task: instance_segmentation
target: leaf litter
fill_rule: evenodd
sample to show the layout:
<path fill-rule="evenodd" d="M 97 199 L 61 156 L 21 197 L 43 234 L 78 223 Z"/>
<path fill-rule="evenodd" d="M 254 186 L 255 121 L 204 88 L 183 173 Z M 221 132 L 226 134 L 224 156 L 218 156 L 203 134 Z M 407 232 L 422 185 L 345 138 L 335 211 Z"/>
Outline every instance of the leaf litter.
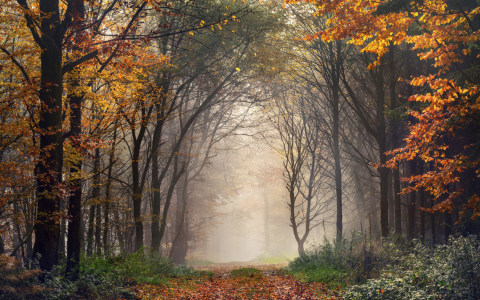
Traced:
<path fill-rule="evenodd" d="M 233 263 L 228 264 L 207 265 L 194 267 L 198 270 L 206 271 L 205 276 L 185 278 L 183 277 L 173 278 L 164 285 L 156 285 L 140 284 L 134 287 L 135 293 L 142 299 L 222 299 L 226 300 L 241 299 L 306 299 L 342 299 L 343 292 L 337 289 L 331 289 L 327 284 L 319 283 L 308 283 L 302 282 L 281 270 L 286 264 L 241 265 Z M 236 274 L 242 274 L 232 276 L 232 271 Z"/>

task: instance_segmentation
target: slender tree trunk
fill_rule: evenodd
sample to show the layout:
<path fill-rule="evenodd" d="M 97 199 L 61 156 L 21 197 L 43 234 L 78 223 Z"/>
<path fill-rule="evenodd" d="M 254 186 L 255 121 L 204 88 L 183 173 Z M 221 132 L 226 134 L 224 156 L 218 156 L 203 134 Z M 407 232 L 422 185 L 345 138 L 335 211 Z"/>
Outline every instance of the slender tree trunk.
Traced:
<path fill-rule="evenodd" d="M 453 231 L 453 226 L 452 215 L 447 209 L 444 213 L 444 224 L 445 240 L 445 244 L 447 243 Z M 445 198 L 448 197 L 448 193 L 445 197 Z"/>
<path fill-rule="evenodd" d="M 69 217 L 67 239 L 67 252 L 66 273 L 69 279 L 76 280 L 79 278 L 79 272 L 78 265 L 80 261 L 81 237 L 81 225 L 82 187 L 81 168 L 82 170 L 82 161 L 80 160 L 73 163 L 70 169 L 70 174 L 79 174 L 70 183 L 70 187 L 72 190 L 69 200 L 68 213 Z M 71 139 L 73 144 L 78 151 L 82 152 L 78 140 L 82 133 L 81 120 L 82 116 L 81 103 L 81 97 L 75 96 L 70 96 L 70 103 L 71 114 L 70 119 L 70 130 L 72 137 Z"/>
<path fill-rule="evenodd" d="M 33 246 L 32 235 L 30 235 L 27 240 L 26 245 L 26 256 L 27 262 L 26 260 L 25 266 L 26 268 L 30 268 L 31 266 L 32 257 L 33 253 Z M 33 230 L 33 226 L 31 223 L 27 223 L 29 224 L 26 224 L 26 230 L 27 232 L 31 232 Z M 1 239 L 1 235 L 0 238 L 0 243 L 2 243 Z M 33 220 L 30 221 L 33 222 Z"/>
<path fill-rule="evenodd" d="M 333 91 L 334 95 L 333 104 L 333 141 L 334 153 L 335 169 L 335 180 L 336 202 L 337 215 L 336 218 L 336 231 L 337 239 L 341 241 L 343 230 L 343 218 L 342 185 L 342 174 L 340 158 L 339 135 L 339 103 L 338 86 Z"/>
<path fill-rule="evenodd" d="M 152 206 L 152 216 L 151 239 L 151 247 L 154 252 L 159 251 L 161 240 L 160 226 L 161 218 L 160 214 L 161 212 L 161 196 L 160 191 L 162 178 L 160 178 L 159 169 L 159 158 L 160 142 L 165 118 L 164 114 L 166 102 L 166 96 L 163 96 L 161 105 L 156 103 L 156 110 L 158 115 L 152 141 L 152 165 L 151 169 L 152 177 L 153 201 Z"/>
<path fill-rule="evenodd" d="M 19 222 L 20 220 L 14 217 L 12 218 L 14 230 L 13 231 L 13 237 L 14 247 L 18 247 L 17 246 L 22 244 L 22 236 L 20 227 Z M 13 204 L 14 208 L 14 216 L 19 216 L 20 211 L 19 210 L 18 203 L 16 200 Z M 13 253 L 16 260 L 18 260 L 22 258 L 22 254 L 19 249 Z M 24 246 L 20 247 L 23 248 L 23 247 Z"/>
<path fill-rule="evenodd" d="M 138 162 L 139 158 L 139 154 L 134 156 L 132 161 L 133 175 L 133 215 L 135 227 L 135 244 L 134 248 L 137 252 L 143 245 L 143 223 L 141 213 L 142 196 L 142 192 L 140 188 L 140 183 L 139 164 Z"/>
<path fill-rule="evenodd" d="M 180 178 L 185 171 L 185 167 L 183 164 L 180 168 L 180 170 L 178 170 L 178 157 L 174 157 L 174 168 L 172 177 L 170 185 L 167 194 L 162 215 L 159 238 L 160 242 L 161 242 L 165 233 L 167 216 L 168 216 L 169 209 L 174 190 L 177 183 Z"/>
<path fill-rule="evenodd" d="M 407 237 L 410 241 L 414 238 L 415 228 L 415 220 L 416 198 L 416 192 L 412 192 L 408 195 L 409 201 L 407 206 L 408 216 L 408 226 Z M 414 159 L 408 162 L 409 166 L 409 176 L 414 176 L 417 174 L 416 167 L 417 161 L 418 160 Z M 415 184 L 413 183 L 410 185 L 412 186 Z"/>
<path fill-rule="evenodd" d="M 355 192 L 355 204 L 356 202 L 357 213 L 359 217 L 360 222 L 360 226 L 362 230 L 366 228 L 364 225 L 365 217 L 366 219 L 365 212 L 365 197 L 363 187 L 356 169 L 354 169 L 353 172 L 353 176 Z"/>
<path fill-rule="evenodd" d="M 430 217 L 431 226 L 432 244 L 435 245 L 437 244 L 436 225 L 435 218 L 435 213 L 431 213 L 431 219 Z M 430 199 L 430 208 L 433 208 L 434 204 L 434 201 L 432 196 Z"/>
<path fill-rule="evenodd" d="M 383 165 L 387 162 L 386 156 L 387 148 L 386 130 L 385 119 L 385 97 L 383 75 L 383 65 L 378 66 L 378 71 L 375 75 L 375 85 L 377 101 L 377 122 L 378 134 L 377 138 L 380 164 Z M 381 231 L 383 238 L 389 235 L 388 219 L 388 169 L 385 167 L 379 167 L 378 170 L 380 177 L 380 217 Z"/>
<path fill-rule="evenodd" d="M 95 245 L 96 253 L 97 255 L 101 255 L 102 247 L 101 241 L 102 225 L 102 214 L 101 216 L 102 206 L 99 204 L 97 204 L 96 207 L 95 227 Z"/>
<path fill-rule="evenodd" d="M 270 234 L 269 225 L 269 203 L 266 191 L 266 187 L 264 187 L 263 195 L 264 205 L 264 236 L 265 252 L 268 253 L 270 252 L 270 237 L 269 232 Z"/>
<path fill-rule="evenodd" d="M 120 221 L 118 209 L 119 210 L 118 205 L 117 204 L 117 209 L 114 209 L 115 227 L 117 235 L 118 243 L 119 241 L 120 250 L 123 254 L 124 253 L 126 252 L 125 241 L 122 234 L 122 230 L 120 226 Z"/>
<path fill-rule="evenodd" d="M 187 203 L 187 191 L 188 185 L 187 180 L 188 172 L 185 172 L 180 184 L 177 184 L 177 204 L 175 234 L 172 244 L 171 252 L 170 253 L 170 257 L 173 258 L 174 263 L 181 265 L 187 264 L 185 260 L 187 248 L 186 250 L 187 243 L 185 227 L 185 222 Z"/>
<path fill-rule="evenodd" d="M 388 170 L 388 177 L 387 181 L 388 185 L 387 189 L 388 191 L 388 206 L 389 214 L 388 212 L 389 218 L 389 229 L 394 229 L 395 220 L 394 219 L 394 204 L 393 185 L 393 174 L 392 170 Z"/>
<path fill-rule="evenodd" d="M 339 141 L 340 137 L 339 131 L 340 123 L 339 97 L 340 71 L 340 66 L 342 65 L 341 56 L 341 41 L 336 41 L 336 54 L 331 53 L 331 57 L 336 57 L 336 63 L 332 71 L 332 98 L 333 132 L 333 146 L 335 169 L 335 180 L 336 202 L 337 215 L 336 218 L 336 230 L 337 240 L 341 240 L 343 232 L 343 213 L 342 190 L 342 178 L 341 161 Z"/>
<path fill-rule="evenodd" d="M 106 255 L 109 250 L 108 233 L 110 226 L 109 221 L 110 223 L 109 216 L 110 212 L 111 194 L 112 175 L 113 165 L 114 161 L 115 147 L 117 132 L 117 128 L 115 128 L 113 133 L 113 137 L 112 146 L 110 150 L 108 165 L 107 178 L 106 188 L 105 195 L 105 208 L 104 217 L 103 240 L 104 252 Z"/>
<path fill-rule="evenodd" d="M 64 219 L 62 219 L 60 223 L 60 236 L 58 248 L 59 255 L 63 260 L 66 256 L 65 255 L 65 250 L 66 242 L 65 244 L 66 232 L 66 224 Z M 65 202 L 62 200 L 60 203 L 60 211 L 63 213 L 65 210 Z"/>
<path fill-rule="evenodd" d="M 400 184 L 400 179 L 399 172 L 398 168 L 392 170 L 393 176 L 393 183 L 394 205 L 394 225 L 396 235 L 401 235 L 401 207 Z M 396 86 L 397 78 L 395 70 L 395 66 L 394 53 L 395 47 L 392 41 L 389 50 L 389 61 L 390 79 L 389 86 L 391 106 L 391 110 L 397 109 L 398 105 L 396 94 Z M 396 149 L 399 147 L 398 126 L 398 122 L 394 118 L 391 122 L 392 149 Z"/>
<path fill-rule="evenodd" d="M 420 238 L 423 242 L 425 238 L 425 211 L 421 210 L 420 211 Z M 417 193 L 419 193 L 419 204 L 421 208 L 425 208 L 425 190 L 421 190 Z M 424 172 L 424 162 L 420 159 L 419 158 L 418 170 L 418 174 L 423 174 Z"/>
<path fill-rule="evenodd" d="M 100 237 L 101 235 L 101 216 L 100 193 L 100 151 L 98 147 L 95 151 L 93 174 L 94 172 L 93 178 L 92 197 L 95 204 L 95 217 L 94 224 L 91 225 L 95 227 L 94 233 L 95 243 L 95 251 L 98 255 L 102 252 L 99 253 L 101 245 Z"/>
<path fill-rule="evenodd" d="M 96 205 L 92 204 L 90 207 L 89 211 L 89 215 L 87 237 L 87 256 L 91 256 L 93 254 L 94 236 L 94 229 L 95 215 L 95 211 Z"/>

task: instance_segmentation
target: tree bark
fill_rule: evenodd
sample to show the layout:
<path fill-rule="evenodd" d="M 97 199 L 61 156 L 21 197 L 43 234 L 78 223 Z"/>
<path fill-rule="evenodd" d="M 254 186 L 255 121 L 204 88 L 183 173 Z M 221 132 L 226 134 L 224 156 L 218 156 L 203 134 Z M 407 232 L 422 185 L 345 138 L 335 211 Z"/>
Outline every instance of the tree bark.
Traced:
<path fill-rule="evenodd" d="M 387 189 L 388 191 L 388 208 L 389 214 L 388 212 L 389 218 L 389 227 L 390 231 L 394 229 L 395 224 L 394 215 L 394 204 L 393 185 L 393 173 L 391 169 L 388 172 L 388 177 L 387 181 L 388 185 Z"/>
<path fill-rule="evenodd" d="M 425 237 L 425 211 L 421 210 L 420 211 L 420 238 L 422 242 L 424 241 Z M 425 192 L 424 190 L 420 190 L 418 191 L 419 195 L 419 204 L 420 208 L 425 208 Z M 424 172 L 424 163 L 420 158 L 418 161 L 418 174 L 423 174 Z"/>
<path fill-rule="evenodd" d="M 187 180 L 188 172 L 185 172 L 180 184 L 177 184 L 177 204 L 175 234 L 172 244 L 172 247 L 170 252 L 170 256 L 173 260 L 175 264 L 181 265 L 185 265 L 186 261 L 187 243 L 185 226 L 185 220 L 187 205 L 187 191 L 188 185 Z"/>
<path fill-rule="evenodd" d="M 63 80 L 62 65 L 62 51 L 63 33 L 60 27 L 59 0 L 40 0 L 39 9 L 42 14 L 40 25 L 41 37 L 36 41 L 42 50 L 40 56 L 40 77 L 39 98 L 40 102 L 39 121 L 40 150 L 38 162 L 35 167 L 35 175 L 37 179 L 37 218 L 34 228 L 35 235 L 34 256 L 40 255 L 39 265 L 42 270 L 50 271 L 58 261 L 58 243 L 60 236 L 60 229 L 57 214 L 59 210 L 59 197 L 55 187 L 61 180 L 61 170 L 63 158 L 62 107 Z M 26 9 L 28 4 L 24 1 L 17 1 Z M 26 13 L 26 20 L 30 18 Z"/>
<path fill-rule="evenodd" d="M 383 74 L 384 65 L 380 65 L 375 75 L 375 85 L 377 101 L 377 122 L 378 134 L 377 138 L 380 162 L 383 166 L 387 161 L 386 157 L 387 147 L 386 133 L 385 116 L 385 96 Z M 388 218 L 388 169 L 385 167 L 379 167 L 378 170 L 380 177 L 380 220 L 382 236 L 385 237 L 389 235 Z"/>
<path fill-rule="evenodd" d="M 395 234 L 401 235 L 401 205 L 400 184 L 400 180 L 399 169 L 397 168 L 392 170 L 393 176 L 393 183 L 394 205 L 394 224 Z M 395 47 L 392 41 L 389 48 L 389 54 L 388 58 L 389 60 L 390 80 L 389 85 L 391 110 L 397 109 L 398 103 L 396 93 L 396 84 L 397 80 L 395 70 L 395 66 L 394 53 Z M 391 129 L 392 149 L 396 149 L 399 147 L 398 126 L 398 121 L 394 118 L 391 122 Z"/>
<path fill-rule="evenodd" d="M 105 206 L 104 217 L 103 240 L 103 245 L 105 255 L 109 251 L 108 234 L 110 226 L 109 221 L 110 223 L 109 217 L 110 211 L 111 195 L 112 173 L 114 161 L 114 158 L 117 133 L 117 128 L 115 127 L 113 134 L 112 145 L 110 150 L 108 166 L 107 177 L 106 189 L 105 194 Z"/>
<path fill-rule="evenodd" d="M 342 190 L 342 178 L 341 161 L 339 141 L 340 137 L 339 131 L 340 121 L 339 99 L 340 79 L 340 68 L 342 64 L 341 57 L 341 42 L 337 41 L 335 54 L 331 53 L 331 57 L 336 57 L 335 63 L 332 67 L 332 106 L 333 128 L 333 146 L 335 169 L 335 180 L 336 202 L 337 215 L 336 218 L 336 232 L 337 240 L 341 240 L 343 232 L 343 213 Z"/>
<path fill-rule="evenodd" d="M 414 237 L 415 231 L 415 219 L 416 197 L 416 192 L 411 192 L 408 196 L 409 201 L 408 202 L 407 208 L 408 214 L 408 222 L 407 239 L 411 241 Z M 418 160 L 414 159 L 408 162 L 409 165 L 408 176 L 413 176 L 417 174 L 416 167 L 417 161 Z M 409 185 L 414 186 L 414 182 Z"/>
<path fill-rule="evenodd" d="M 87 254 L 86 252 L 87 257 L 92 255 L 93 253 L 94 239 L 94 229 L 95 215 L 95 211 L 96 205 L 92 204 L 90 205 L 89 214 L 88 226 L 87 237 Z"/>

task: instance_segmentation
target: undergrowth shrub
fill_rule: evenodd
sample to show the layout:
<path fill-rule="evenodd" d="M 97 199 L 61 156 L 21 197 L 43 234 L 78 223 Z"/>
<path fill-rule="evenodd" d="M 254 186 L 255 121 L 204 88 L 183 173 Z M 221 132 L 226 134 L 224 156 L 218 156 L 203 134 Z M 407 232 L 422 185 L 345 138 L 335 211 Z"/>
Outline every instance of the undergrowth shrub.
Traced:
<path fill-rule="evenodd" d="M 20 299 L 30 299 L 42 294 L 44 290 L 37 278 L 42 272 L 36 269 L 28 270 L 23 269 L 22 262 L 6 255 L 0 253 L 0 299 L 7 299 L 11 300 Z"/>
<path fill-rule="evenodd" d="M 156 284 L 165 284 L 168 278 L 181 277 L 201 276 L 202 272 L 193 270 L 192 268 L 184 266 L 175 266 L 171 260 L 162 256 L 158 253 L 144 254 L 143 249 L 135 253 L 129 254 L 108 255 L 107 257 L 95 256 L 83 259 L 80 265 L 80 271 L 81 277 L 92 280 L 101 278 L 105 282 L 110 283 L 114 286 L 128 286 L 141 283 Z"/>
<path fill-rule="evenodd" d="M 453 299 L 463 299 L 467 300 L 480 299 L 480 240 L 479 236 L 472 235 L 467 237 L 450 238 L 449 243 L 433 247 L 428 247 L 417 241 L 414 247 L 407 255 L 397 252 L 392 263 L 380 277 L 370 280 L 365 284 L 349 287 L 345 294 L 345 299 Z"/>
<path fill-rule="evenodd" d="M 112 299 L 139 299 L 128 287 L 141 283 L 156 284 L 165 284 L 169 278 L 177 277 L 210 276 L 206 272 L 196 271 L 185 266 L 175 266 L 172 261 L 156 253 L 146 254 L 141 251 L 131 254 L 110 254 L 105 257 L 101 256 L 83 257 L 80 263 L 80 279 L 74 282 L 65 278 L 64 264 L 56 265 L 52 271 L 42 273 L 34 262 L 32 270 L 25 270 L 20 261 L 15 261 L 10 257 L 0 254 L 0 300 L 6 299 L 10 300 L 25 299 L 34 300 L 41 299 L 49 300 Z M 39 275 L 43 275 L 43 281 L 38 280 Z"/>
<path fill-rule="evenodd" d="M 345 286 L 345 285 L 365 282 L 369 278 L 377 276 L 383 268 L 390 261 L 391 253 L 398 250 L 397 243 L 392 237 L 391 240 L 377 240 L 370 237 L 359 232 L 352 232 L 350 237 L 339 240 L 330 241 L 326 239 L 322 245 L 314 246 L 289 263 L 288 269 L 295 277 L 311 282 L 321 282 L 333 285 Z"/>

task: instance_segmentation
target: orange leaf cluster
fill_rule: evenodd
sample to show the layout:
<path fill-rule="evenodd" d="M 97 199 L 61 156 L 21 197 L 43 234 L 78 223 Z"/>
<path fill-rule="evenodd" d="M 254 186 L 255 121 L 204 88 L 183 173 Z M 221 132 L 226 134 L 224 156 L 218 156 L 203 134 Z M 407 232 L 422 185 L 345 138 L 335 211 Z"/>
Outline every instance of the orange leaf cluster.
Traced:
<path fill-rule="evenodd" d="M 389 51 L 389 45 L 404 43 L 412 46 L 411 50 L 417 51 L 420 59 L 432 61 L 435 73 L 413 78 L 409 83 L 414 86 L 427 87 L 432 92 L 410 96 L 409 100 L 425 103 L 426 107 L 417 112 L 409 112 L 418 121 L 409 127 L 410 132 L 405 140 L 406 146 L 388 153 L 395 156 L 386 165 L 393 168 L 401 161 L 419 157 L 433 165 L 433 170 L 404 180 L 415 184 L 403 191 L 406 193 L 424 188 L 438 199 L 443 194 L 448 193 L 448 198 L 434 206 L 432 211 L 451 211 L 455 206 L 453 200 L 461 196 L 463 190 L 448 191 L 448 185 L 459 182 L 460 174 L 468 168 L 477 167 L 478 161 L 470 158 L 465 154 L 472 145 L 468 145 L 462 152 L 445 155 L 451 149 L 444 139 L 455 138 L 455 131 L 477 121 L 480 106 L 479 87 L 459 65 L 468 59 L 473 62 L 477 57 L 472 56 L 471 46 L 476 45 L 480 38 L 480 30 L 475 29 L 472 21 L 480 11 L 480 7 L 472 8 L 468 11 L 458 7 L 449 7 L 446 0 L 405 1 L 335 0 L 308 0 L 317 8 L 316 15 L 327 17 L 330 27 L 306 38 L 311 39 L 320 37 L 325 41 L 346 39 L 349 43 L 362 47 L 362 51 L 377 54 L 377 60 L 368 67 L 373 69 L 380 64 L 382 56 Z M 478 198 L 474 197 L 462 208 L 474 210 L 473 218 L 477 217 L 479 210 Z M 400 4 L 402 7 L 378 11 L 386 2 Z M 453 71 L 462 75 L 462 82 L 447 78 Z M 295 3 L 299 0 L 286 0 L 285 3 Z"/>

